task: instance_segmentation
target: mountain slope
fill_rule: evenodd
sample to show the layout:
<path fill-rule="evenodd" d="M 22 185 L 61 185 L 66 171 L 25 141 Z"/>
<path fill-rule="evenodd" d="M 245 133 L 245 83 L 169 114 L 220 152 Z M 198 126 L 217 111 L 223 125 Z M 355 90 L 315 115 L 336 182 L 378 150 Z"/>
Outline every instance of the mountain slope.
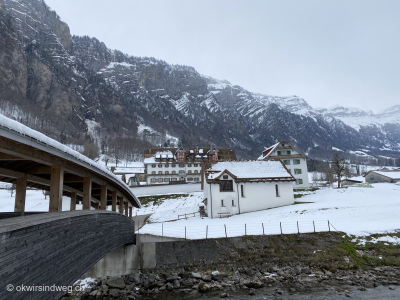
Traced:
<path fill-rule="evenodd" d="M 221 147 L 225 142 L 236 150 L 239 157 L 257 157 L 264 146 L 274 143 L 275 139 L 288 139 L 310 155 L 320 156 L 324 153 L 331 156 L 332 147 L 352 150 L 367 149 L 376 154 L 399 150 L 400 133 L 398 114 L 399 109 L 384 112 L 376 117 L 393 123 L 371 123 L 367 125 L 348 126 L 348 118 L 372 117 L 366 112 L 329 109 L 314 109 L 303 99 L 296 96 L 282 97 L 252 93 L 238 86 L 200 74 L 193 67 L 168 64 L 164 61 L 152 58 L 131 56 L 109 48 L 95 38 L 71 36 L 67 25 L 40 0 L 0 0 L 0 111 L 63 142 L 83 143 L 88 135 L 93 136 L 93 128 L 97 130 L 98 143 L 110 144 L 110 138 L 124 137 L 130 139 L 132 149 L 142 139 L 146 139 L 138 128 L 151 128 L 151 134 L 160 136 L 149 141 L 159 144 L 168 143 L 168 137 L 176 137 L 187 145 L 209 144 L 210 139 Z"/>

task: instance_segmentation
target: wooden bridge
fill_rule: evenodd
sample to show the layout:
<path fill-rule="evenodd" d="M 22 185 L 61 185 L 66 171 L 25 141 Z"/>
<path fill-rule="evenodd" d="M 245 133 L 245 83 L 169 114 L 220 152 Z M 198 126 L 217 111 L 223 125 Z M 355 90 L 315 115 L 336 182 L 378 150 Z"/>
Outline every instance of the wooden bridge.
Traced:
<path fill-rule="evenodd" d="M 12 120 L 0 115 L 0 181 L 12 183 L 16 186 L 14 211 L 0 213 L 0 299 L 58 299 L 64 291 L 40 292 L 36 291 L 24 292 L 15 290 L 19 286 L 68 286 L 77 280 L 92 266 L 109 252 L 122 245 L 135 243 L 135 226 L 132 218 L 132 207 L 140 207 L 140 202 L 127 185 L 105 168 L 61 144 Z M 49 195 L 48 212 L 40 214 L 26 211 L 25 207 L 27 187 L 48 191 Z M 62 202 L 63 195 L 71 198 L 70 211 L 63 211 Z M 78 203 L 82 203 L 82 210 L 75 210 Z M 8 291 L 8 284 L 13 285 L 14 291 Z M 111 211 L 106 209 L 111 205 Z"/>

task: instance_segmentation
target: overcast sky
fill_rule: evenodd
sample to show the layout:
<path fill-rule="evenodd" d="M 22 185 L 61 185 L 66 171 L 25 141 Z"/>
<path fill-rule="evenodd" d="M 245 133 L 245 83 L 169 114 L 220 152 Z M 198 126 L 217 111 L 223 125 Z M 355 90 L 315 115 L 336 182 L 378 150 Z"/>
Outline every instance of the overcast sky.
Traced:
<path fill-rule="evenodd" d="M 328 107 L 338 104 L 378 112 L 392 105 L 400 104 L 400 1 L 378 0 L 373 1 L 363 0 L 308 0 L 249 0 L 245 1 L 227 0 L 148 0 L 144 1 L 130 0 L 67 0 L 44 0 L 69 26 L 72 34 L 96 37 L 110 48 L 117 49 L 135 56 L 150 56 L 175 64 L 183 64 L 195 67 L 198 72 L 219 79 L 225 79 L 250 91 L 280 96 L 295 95 L 302 97 L 313 107 Z"/>

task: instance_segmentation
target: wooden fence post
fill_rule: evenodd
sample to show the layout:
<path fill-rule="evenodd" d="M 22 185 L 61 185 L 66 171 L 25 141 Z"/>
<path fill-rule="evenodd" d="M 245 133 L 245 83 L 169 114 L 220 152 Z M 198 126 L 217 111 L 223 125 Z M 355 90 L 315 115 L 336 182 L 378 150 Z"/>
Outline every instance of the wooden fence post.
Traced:
<path fill-rule="evenodd" d="M 282 225 L 280 221 L 280 225 L 281 235 L 282 233 Z"/>
<path fill-rule="evenodd" d="M 299 230 L 299 224 L 297 220 L 297 222 L 298 234 L 300 233 Z"/>
<path fill-rule="evenodd" d="M 328 219 L 328 223 L 329 233 L 331 231 L 330 227 L 330 223 Z"/>
<path fill-rule="evenodd" d="M 314 233 L 316 232 L 315 227 L 315 222 L 313 220 Z"/>
<path fill-rule="evenodd" d="M 208 224 L 206 227 L 206 240 L 208 237 Z"/>
<path fill-rule="evenodd" d="M 225 230 L 225 234 L 227 239 L 227 235 L 226 224 L 224 224 Z"/>

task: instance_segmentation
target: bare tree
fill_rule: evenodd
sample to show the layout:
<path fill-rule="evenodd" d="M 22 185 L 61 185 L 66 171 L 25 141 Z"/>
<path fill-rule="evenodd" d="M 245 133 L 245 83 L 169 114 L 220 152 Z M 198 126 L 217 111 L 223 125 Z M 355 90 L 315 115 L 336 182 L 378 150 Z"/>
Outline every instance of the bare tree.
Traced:
<path fill-rule="evenodd" d="M 346 169 L 345 159 L 342 157 L 340 157 L 338 153 L 335 153 L 333 157 L 332 165 L 334 174 L 337 176 L 338 182 L 338 188 L 340 188 L 340 183 L 341 179 L 343 176 Z"/>

